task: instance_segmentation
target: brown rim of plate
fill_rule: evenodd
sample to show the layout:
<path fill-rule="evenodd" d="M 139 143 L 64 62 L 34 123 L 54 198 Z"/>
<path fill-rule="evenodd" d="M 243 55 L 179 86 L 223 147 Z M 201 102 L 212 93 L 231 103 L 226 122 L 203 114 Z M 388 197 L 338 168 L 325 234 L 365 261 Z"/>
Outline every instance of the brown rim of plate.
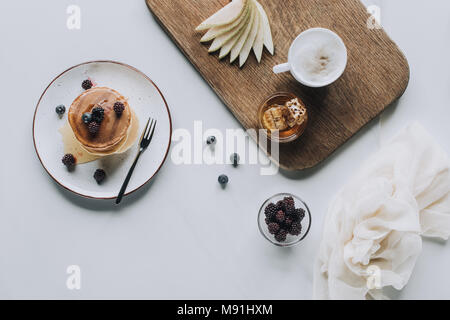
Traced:
<path fill-rule="evenodd" d="M 124 63 L 111 60 L 96 60 L 92 61 L 89 61 L 78 64 L 71 67 L 62 72 L 55 77 L 44 90 L 39 99 L 36 106 L 33 118 L 33 124 L 32 128 L 33 142 L 36 153 L 39 160 L 41 164 L 50 177 L 59 185 L 65 189 L 73 193 L 85 198 L 101 200 L 109 200 L 116 199 L 116 196 L 112 197 L 97 197 L 85 195 L 75 191 L 66 186 L 56 179 L 49 171 L 45 166 L 40 156 L 36 146 L 35 135 L 35 120 L 37 111 L 43 97 L 51 85 L 59 78 L 64 74 L 69 71 L 80 66 L 95 63 L 110 63 L 120 65 L 130 69 L 140 74 L 154 86 L 160 95 L 163 100 L 168 114 L 170 127 L 170 136 L 169 141 L 165 155 L 163 160 L 158 168 L 152 176 L 145 182 L 135 189 L 124 194 L 126 196 L 140 189 L 150 181 L 160 170 L 162 166 L 166 161 L 171 144 L 172 128 L 172 121 L 170 111 L 166 100 L 158 86 L 145 74 L 141 71 L 129 65 Z"/>

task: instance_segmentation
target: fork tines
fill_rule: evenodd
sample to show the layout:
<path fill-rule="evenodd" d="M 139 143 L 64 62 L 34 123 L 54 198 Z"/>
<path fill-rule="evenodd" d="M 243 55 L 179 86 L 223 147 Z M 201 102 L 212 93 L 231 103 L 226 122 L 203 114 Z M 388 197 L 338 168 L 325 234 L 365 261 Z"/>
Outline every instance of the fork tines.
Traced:
<path fill-rule="evenodd" d="M 152 139 L 156 126 L 157 121 L 154 119 L 150 117 L 149 118 L 145 128 L 143 131 L 140 142 L 140 147 L 142 148 L 146 148 L 150 143 Z"/>

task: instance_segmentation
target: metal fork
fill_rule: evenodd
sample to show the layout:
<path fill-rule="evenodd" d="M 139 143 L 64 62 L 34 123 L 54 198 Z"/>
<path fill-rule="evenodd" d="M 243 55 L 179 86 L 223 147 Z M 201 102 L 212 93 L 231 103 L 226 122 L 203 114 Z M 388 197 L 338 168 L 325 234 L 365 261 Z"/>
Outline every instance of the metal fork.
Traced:
<path fill-rule="evenodd" d="M 142 153 L 146 150 L 150 143 L 152 139 L 156 126 L 156 120 L 149 118 L 141 136 L 139 144 L 139 149 L 134 161 L 127 175 L 118 195 L 116 200 L 116 204 L 120 203 L 122 199 L 127 187 L 136 165 Z"/>

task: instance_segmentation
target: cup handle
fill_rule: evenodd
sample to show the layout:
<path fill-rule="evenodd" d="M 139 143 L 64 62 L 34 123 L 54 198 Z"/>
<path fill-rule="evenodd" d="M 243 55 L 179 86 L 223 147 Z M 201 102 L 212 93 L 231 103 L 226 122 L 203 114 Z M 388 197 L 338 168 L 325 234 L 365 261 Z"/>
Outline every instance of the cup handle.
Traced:
<path fill-rule="evenodd" d="M 285 64 L 280 64 L 273 67 L 273 71 L 276 75 L 277 74 L 289 71 L 290 69 L 290 67 L 288 63 L 283 63 Z"/>

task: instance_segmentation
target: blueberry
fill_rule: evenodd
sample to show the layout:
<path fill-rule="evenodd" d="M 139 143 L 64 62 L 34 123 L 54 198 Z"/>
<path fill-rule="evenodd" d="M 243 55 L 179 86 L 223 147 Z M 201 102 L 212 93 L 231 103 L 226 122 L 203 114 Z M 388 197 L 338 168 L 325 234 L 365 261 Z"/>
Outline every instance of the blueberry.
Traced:
<path fill-rule="evenodd" d="M 66 109 L 64 105 L 60 104 L 62 105 L 58 105 L 55 109 L 56 113 L 61 116 L 65 113 Z"/>
<path fill-rule="evenodd" d="M 227 184 L 229 180 L 227 176 L 223 174 L 218 177 L 218 181 L 221 185 L 225 185 Z"/>
<path fill-rule="evenodd" d="M 237 153 L 233 153 L 232 155 L 231 153 L 230 160 L 231 162 L 234 167 L 237 167 L 239 163 L 240 158 L 238 154 Z"/>
<path fill-rule="evenodd" d="M 212 145 L 216 143 L 216 137 L 214 136 L 210 136 L 206 139 L 208 140 L 206 141 L 208 145 Z"/>
<path fill-rule="evenodd" d="M 88 112 L 84 113 L 82 116 L 82 121 L 86 124 L 90 124 L 88 123 L 92 122 L 92 114 Z"/>

